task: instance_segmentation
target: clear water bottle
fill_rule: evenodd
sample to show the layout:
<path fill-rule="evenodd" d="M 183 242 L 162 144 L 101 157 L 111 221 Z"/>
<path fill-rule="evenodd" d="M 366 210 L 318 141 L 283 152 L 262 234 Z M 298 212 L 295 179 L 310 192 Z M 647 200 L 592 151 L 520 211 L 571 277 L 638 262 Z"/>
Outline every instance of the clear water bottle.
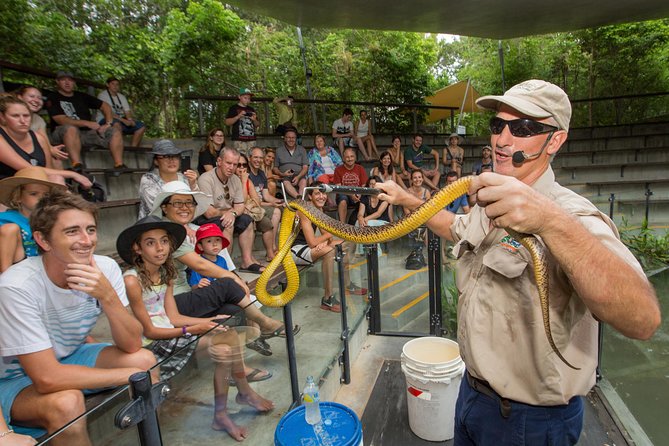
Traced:
<path fill-rule="evenodd" d="M 305 408 L 305 418 L 307 423 L 311 425 L 318 424 L 321 420 L 321 415 L 319 405 L 320 398 L 319 395 L 319 390 L 314 381 L 313 376 L 308 376 L 303 393 L 303 401 Z"/>

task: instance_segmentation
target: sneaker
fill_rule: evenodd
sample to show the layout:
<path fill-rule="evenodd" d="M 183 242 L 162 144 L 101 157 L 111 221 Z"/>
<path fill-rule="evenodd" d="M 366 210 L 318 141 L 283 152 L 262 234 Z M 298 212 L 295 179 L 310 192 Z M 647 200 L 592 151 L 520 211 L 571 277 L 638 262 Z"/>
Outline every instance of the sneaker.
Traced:
<path fill-rule="evenodd" d="M 340 302 L 336 299 L 334 295 L 332 295 L 327 298 L 322 298 L 321 303 L 321 309 L 331 311 L 336 313 L 340 313 L 341 311 L 341 307 Z"/>
<path fill-rule="evenodd" d="M 346 292 L 347 294 L 360 295 L 365 295 L 369 292 L 367 288 L 363 288 L 356 285 L 351 282 L 346 288 Z"/>

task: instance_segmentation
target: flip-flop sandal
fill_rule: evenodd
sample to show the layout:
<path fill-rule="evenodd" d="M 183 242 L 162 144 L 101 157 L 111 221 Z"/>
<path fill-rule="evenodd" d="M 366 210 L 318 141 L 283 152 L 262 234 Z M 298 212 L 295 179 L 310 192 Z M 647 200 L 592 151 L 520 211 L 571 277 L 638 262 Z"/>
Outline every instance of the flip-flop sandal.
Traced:
<path fill-rule="evenodd" d="M 264 267 L 258 263 L 254 263 L 245 268 L 240 268 L 240 271 L 245 272 L 256 274 L 260 274 L 264 271 Z"/>
<path fill-rule="evenodd" d="M 271 347 L 266 343 L 261 336 L 253 341 L 246 344 L 246 347 L 255 351 L 259 353 L 264 356 L 271 356 L 272 352 Z"/>
<path fill-rule="evenodd" d="M 285 326 L 283 323 L 281 326 L 272 332 L 261 332 L 260 339 L 270 339 L 276 337 L 286 338 L 285 328 Z M 301 328 L 300 326 L 296 324 L 293 329 L 293 333 L 294 335 L 298 334 Z"/>
<path fill-rule="evenodd" d="M 265 381 L 269 379 L 273 376 L 272 372 L 263 370 L 262 369 L 254 368 L 250 373 L 246 375 L 246 378 L 248 383 Z M 237 384 L 232 376 L 229 380 L 229 385 L 234 387 Z"/>

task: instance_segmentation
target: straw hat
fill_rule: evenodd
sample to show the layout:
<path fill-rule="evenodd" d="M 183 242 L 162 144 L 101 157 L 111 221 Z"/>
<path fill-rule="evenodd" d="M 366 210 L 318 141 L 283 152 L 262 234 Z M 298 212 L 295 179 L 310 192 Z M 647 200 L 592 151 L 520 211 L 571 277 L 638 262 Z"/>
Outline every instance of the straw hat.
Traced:
<path fill-rule="evenodd" d="M 150 215 L 139 220 L 131 226 L 127 228 L 119 234 L 116 244 L 117 251 L 120 257 L 128 264 L 132 264 L 133 250 L 133 244 L 138 237 L 145 232 L 156 229 L 162 229 L 175 238 L 175 249 L 182 244 L 186 236 L 186 230 L 183 225 L 163 220 L 153 215 Z"/>
<path fill-rule="evenodd" d="M 453 133 L 449 135 L 448 140 L 449 145 L 450 143 L 451 138 L 458 138 L 458 144 L 462 144 L 464 142 L 464 138 L 460 135 L 456 133 Z"/>
<path fill-rule="evenodd" d="M 174 195 L 191 195 L 197 203 L 194 218 L 195 218 L 203 214 L 213 202 L 210 196 L 207 195 L 202 192 L 190 190 L 189 186 L 183 182 L 179 181 L 172 181 L 163 185 L 161 192 L 155 197 L 151 214 L 162 218 L 162 212 L 161 205 L 165 200 L 165 199 Z"/>
<path fill-rule="evenodd" d="M 65 185 L 50 181 L 44 168 L 36 166 L 32 166 L 20 170 L 15 173 L 14 176 L 5 178 L 0 181 L 0 203 L 10 206 L 10 199 L 13 192 L 17 187 L 27 184 L 42 184 L 54 188 L 66 189 Z"/>

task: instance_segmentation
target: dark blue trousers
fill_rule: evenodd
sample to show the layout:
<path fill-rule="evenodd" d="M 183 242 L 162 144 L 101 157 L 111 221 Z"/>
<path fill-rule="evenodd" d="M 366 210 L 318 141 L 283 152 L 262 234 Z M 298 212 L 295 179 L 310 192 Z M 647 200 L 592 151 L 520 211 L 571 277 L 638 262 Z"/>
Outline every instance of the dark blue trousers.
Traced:
<path fill-rule="evenodd" d="M 568 404 L 556 406 L 536 406 L 510 401 L 510 411 L 505 419 L 500 410 L 501 399 L 497 396 L 492 397 L 479 392 L 471 387 L 466 378 L 463 377 L 456 405 L 454 445 L 459 446 L 475 445 L 480 446 L 543 446 L 565 446 L 577 444 L 583 424 L 583 399 L 579 396 L 573 397 Z"/>

